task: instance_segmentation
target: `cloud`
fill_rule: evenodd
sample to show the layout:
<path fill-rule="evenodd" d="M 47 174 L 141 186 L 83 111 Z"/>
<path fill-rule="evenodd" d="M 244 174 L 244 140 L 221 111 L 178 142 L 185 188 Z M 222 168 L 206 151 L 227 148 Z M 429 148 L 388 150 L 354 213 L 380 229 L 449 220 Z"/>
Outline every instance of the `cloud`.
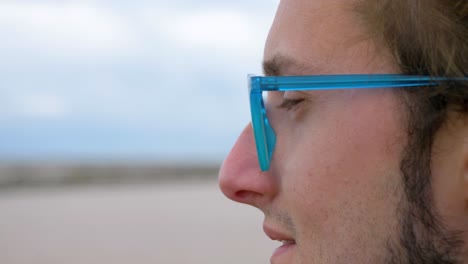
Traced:
<path fill-rule="evenodd" d="M 246 12 L 244 8 L 218 7 L 183 9 L 172 7 L 166 7 L 162 8 L 149 8 L 141 11 L 140 16 L 142 26 L 149 33 L 147 38 L 154 41 L 155 46 L 163 50 L 173 50 L 177 49 L 190 52 L 192 57 L 202 53 L 203 56 L 212 55 L 207 62 L 217 59 L 219 56 L 231 58 L 250 58 L 255 54 L 262 53 L 263 45 L 268 28 L 271 22 L 267 12 L 254 14 L 253 12 Z M 180 57 L 187 58 L 187 54 L 182 53 Z"/>
<path fill-rule="evenodd" d="M 92 145 L 107 151 L 108 145 L 99 145 L 106 141 L 118 148 L 128 140 L 128 151 L 136 151 L 140 148 L 152 149 L 151 139 L 168 149 L 197 153 L 203 146 L 214 153 L 225 152 L 249 119 L 249 111 L 245 77 L 247 73 L 259 73 L 263 45 L 274 9 L 245 1 L 225 2 L 212 0 L 186 3 L 180 0 L 162 1 L 85 0 L 81 1 L 52 0 L 38 1 L 11 1 L 7 3 L 0 1 L 0 83 L 0 118 L 3 124 L 0 145 L 8 143 L 13 149 L 28 142 L 22 152 L 50 149 L 47 142 L 52 143 L 64 150 L 78 148 L 92 138 Z M 78 131 L 87 131 L 86 137 Z"/>
<path fill-rule="evenodd" d="M 49 93 L 32 92 L 22 95 L 18 95 L 14 98 L 10 98 L 10 105 L 9 114 L 14 116 L 19 115 L 24 117 L 45 120 L 59 120 L 65 118 L 68 111 L 67 107 L 68 107 L 67 103 L 64 97 L 55 94 Z"/>
<path fill-rule="evenodd" d="M 13 71 L 9 66 L 25 54 L 13 44 L 3 52 L 11 54 L 13 60 L 0 62 L 6 68 L 10 68 L 8 75 L 17 77 L 0 80 L 1 89 L 22 90 L 19 94 L 31 93 L 30 97 L 11 101 L 15 109 L 20 109 L 27 105 L 26 109 L 38 109 L 33 111 L 15 111 L 31 117 L 34 111 L 38 116 L 59 116 L 63 114 L 116 119 L 124 121 L 138 119 L 148 120 L 163 115 L 185 117 L 177 111 L 166 113 L 162 110 L 178 103 L 189 105 L 196 103 L 208 105 L 218 102 L 232 102 L 233 96 L 244 99 L 245 91 L 234 93 L 236 87 L 245 87 L 245 73 L 258 68 L 263 42 L 269 22 L 266 15 L 243 13 L 241 8 L 200 8 L 187 10 L 153 1 L 152 6 L 136 4 L 126 13 L 114 5 L 99 5 L 95 3 L 59 2 L 31 3 L 0 3 L 0 35 L 10 32 L 23 47 L 33 53 L 40 53 L 46 50 L 48 54 L 40 61 L 30 60 L 28 56 L 18 62 Z M 48 94 L 66 94 L 69 99 L 66 104 L 60 104 L 57 96 L 48 96 L 48 100 L 36 95 L 37 88 L 46 89 Z M 114 60 L 113 55 L 128 54 L 131 62 Z M 32 98 L 40 98 L 35 105 Z M 139 56 L 133 50 L 142 50 Z M 108 66 L 102 62 L 110 59 Z M 175 93 L 183 96 L 174 97 Z"/>
<path fill-rule="evenodd" d="M 222 48 L 220 47 L 239 48 L 246 47 L 250 42 L 253 36 L 253 32 L 249 27 L 248 19 L 237 12 L 226 10 L 208 10 L 196 14 L 184 16 L 175 21 L 174 26 L 171 30 L 173 37 L 182 43 L 186 43 L 188 45 L 195 45 L 199 47 L 212 48 Z"/>
<path fill-rule="evenodd" d="M 38 3 L 0 3 L 0 35 L 2 36 L 3 48 L 17 49 L 38 51 L 49 55 L 54 54 L 84 56 L 98 53 L 102 55 L 121 53 L 126 53 L 137 45 L 137 40 L 123 18 L 95 5 L 72 3 L 56 3 L 52 4 Z"/>

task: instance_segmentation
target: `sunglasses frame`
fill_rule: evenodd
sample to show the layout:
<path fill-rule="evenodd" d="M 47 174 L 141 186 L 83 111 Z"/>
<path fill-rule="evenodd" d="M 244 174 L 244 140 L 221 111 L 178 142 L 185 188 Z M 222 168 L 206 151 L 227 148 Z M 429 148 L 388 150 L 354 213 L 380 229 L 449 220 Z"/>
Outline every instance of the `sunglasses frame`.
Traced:
<path fill-rule="evenodd" d="M 467 81 L 468 77 L 460 78 L 438 77 L 406 75 L 394 74 L 357 74 L 355 75 L 322 75 L 300 76 L 262 76 L 248 75 L 248 83 L 250 102 L 252 126 L 253 128 L 259 165 L 262 171 L 268 171 L 276 144 L 276 135 L 268 119 L 263 99 L 263 92 L 274 91 L 294 91 L 317 90 L 350 89 L 396 88 L 405 87 L 433 86 L 440 85 L 441 82 L 452 81 Z"/>

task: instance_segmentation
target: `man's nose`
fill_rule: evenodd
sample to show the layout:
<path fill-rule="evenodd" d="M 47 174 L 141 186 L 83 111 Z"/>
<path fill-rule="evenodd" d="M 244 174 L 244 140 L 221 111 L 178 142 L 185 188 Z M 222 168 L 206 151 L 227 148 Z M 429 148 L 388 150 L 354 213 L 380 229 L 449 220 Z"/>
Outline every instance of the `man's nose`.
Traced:
<path fill-rule="evenodd" d="M 223 193 L 229 198 L 237 202 L 248 204 L 257 207 L 261 207 L 275 196 L 277 191 L 277 184 L 271 172 L 262 172 L 259 166 L 257 156 L 252 127 L 250 123 L 243 131 L 236 142 L 231 151 L 223 163 L 219 175 L 219 185 Z"/>

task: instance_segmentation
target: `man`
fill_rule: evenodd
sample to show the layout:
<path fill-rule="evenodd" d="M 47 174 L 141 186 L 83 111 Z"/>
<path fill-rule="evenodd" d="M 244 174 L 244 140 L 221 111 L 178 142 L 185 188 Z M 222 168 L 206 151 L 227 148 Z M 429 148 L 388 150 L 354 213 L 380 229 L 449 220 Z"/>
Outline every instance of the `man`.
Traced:
<path fill-rule="evenodd" d="M 265 105 L 269 122 L 277 137 L 271 161 L 262 171 L 259 166 L 253 129 L 249 123 L 221 167 L 219 178 L 221 190 L 229 199 L 257 207 L 265 214 L 263 229 L 268 237 L 283 243 L 271 257 L 271 263 L 468 263 L 468 83 L 460 78 L 467 76 L 468 48 L 468 3 L 464 0 L 282 0 L 268 37 L 264 55 L 264 74 L 273 76 L 359 74 L 402 74 L 454 78 L 436 86 L 381 89 L 342 89 L 305 91 L 269 92 Z"/>

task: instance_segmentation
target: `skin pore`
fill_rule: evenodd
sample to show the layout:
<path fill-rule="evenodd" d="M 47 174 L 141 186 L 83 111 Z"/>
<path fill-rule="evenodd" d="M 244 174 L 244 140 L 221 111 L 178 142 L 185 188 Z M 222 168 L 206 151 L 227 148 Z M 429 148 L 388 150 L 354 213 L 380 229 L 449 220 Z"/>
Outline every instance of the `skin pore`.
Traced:
<path fill-rule="evenodd" d="M 418 152 L 420 142 L 409 137 L 405 101 L 391 89 L 349 90 L 293 92 L 269 92 L 266 104 L 268 117 L 278 138 L 270 170 L 261 173 L 257 160 L 252 130 L 250 123 L 244 130 L 220 170 L 220 187 L 224 194 L 232 200 L 258 207 L 265 215 L 264 230 L 271 239 L 294 241 L 290 245 L 272 256 L 271 263 L 462 263 L 462 240 L 467 237 L 459 232 L 467 229 L 466 187 L 467 153 L 467 136 L 466 122 L 455 121 L 442 128 L 435 138 L 432 159 Z M 395 73 L 400 72 L 387 51 L 365 36 L 365 30 L 352 10 L 352 0 L 282 0 L 265 46 L 264 63 L 265 73 L 271 75 L 297 75 L 371 73 Z M 426 193 L 427 203 L 418 203 L 408 182 L 414 173 L 432 173 L 432 190 Z"/>

